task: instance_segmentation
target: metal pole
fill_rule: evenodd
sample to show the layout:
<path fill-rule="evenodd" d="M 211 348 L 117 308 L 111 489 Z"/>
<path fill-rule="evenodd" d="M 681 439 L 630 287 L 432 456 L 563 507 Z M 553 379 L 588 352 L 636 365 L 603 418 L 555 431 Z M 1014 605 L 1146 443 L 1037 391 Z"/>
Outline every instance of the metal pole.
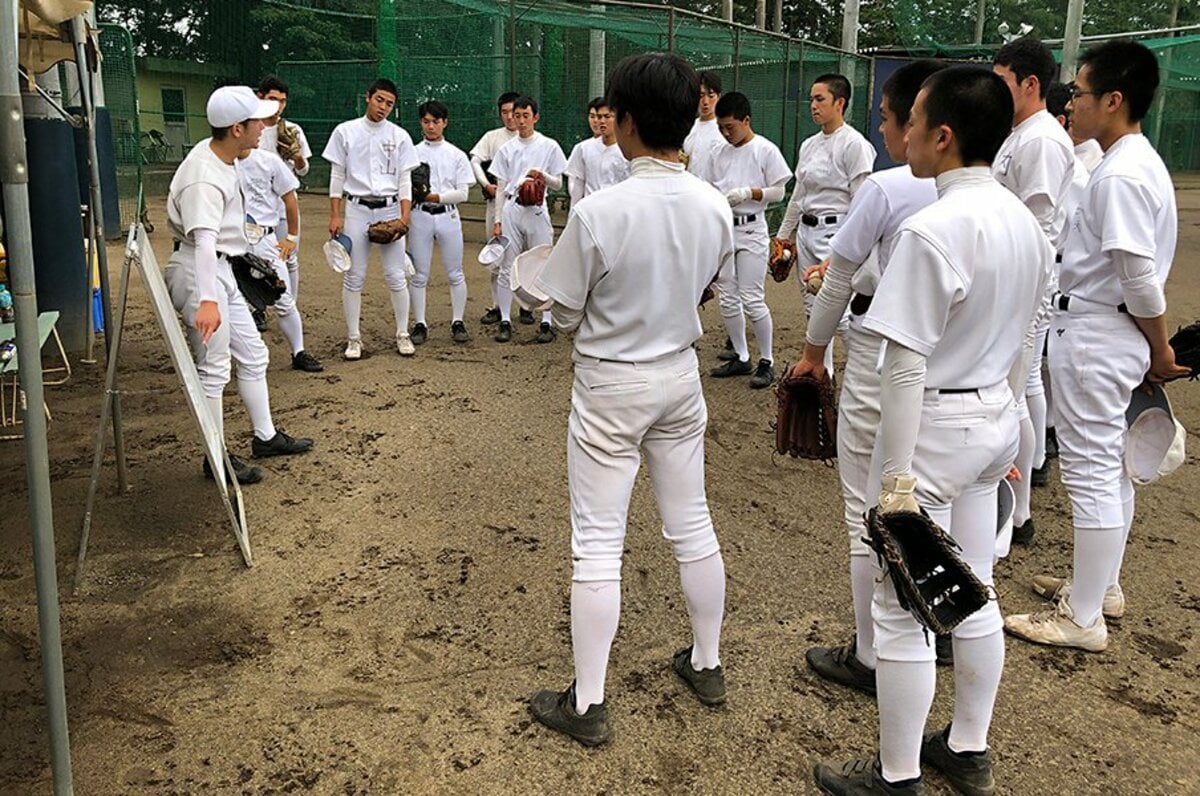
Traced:
<path fill-rule="evenodd" d="M 54 794 L 65 796 L 73 793 L 62 649 L 47 436 L 47 420 L 45 415 L 28 186 L 28 172 L 23 125 L 23 115 L 17 75 L 17 3 L 8 3 L 0 15 L 0 180 L 5 211 L 10 278 L 16 313 L 16 340 L 19 358 L 24 364 L 19 373 L 21 387 L 32 410 L 26 412 L 24 434 L 42 669 L 48 712 Z"/>
<path fill-rule="evenodd" d="M 729 22 L 733 22 L 733 0 L 723 0 L 722 5 L 722 19 Z"/>
<path fill-rule="evenodd" d="M 516 5 L 515 0 L 509 0 L 508 46 L 509 56 L 509 90 L 516 90 Z"/>
<path fill-rule="evenodd" d="M 1069 0 L 1063 44 L 1060 77 L 1061 82 L 1068 83 L 1074 79 L 1082 30 L 1082 19 L 1085 0 Z"/>
<path fill-rule="evenodd" d="M 783 33 L 783 0 L 775 0 L 774 4 L 773 27 L 773 31 L 777 33 Z"/>
<path fill-rule="evenodd" d="M 780 142 L 781 148 L 786 147 L 785 152 L 792 148 L 787 146 L 788 142 L 787 137 L 787 106 L 789 101 L 791 84 L 790 79 L 791 63 L 790 50 L 791 44 L 790 40 L 785 40 L 784 73 L 784 89 L 782 97 L 783 101 L 783 105 L 780 116 L 781 116 Z"/>
<path fill-rule="evenodd" d="M 986 0 L 978 0 L 976 15 L 976 23 L 973 42 L 976 44 L 982 44 L 983 39 L 986 11 Z"/>
<path fill-rule="evenodd" d="M 845 0 L 844 9 L 841 49 L 847 52 L 857 53 L 858 49 L 859 11 L 859 0 Z"/>
<path fill-rule="evenodd" d="M 766 0 L 757 0 L 756 5 L 756 12 L 755 21 L 756 27 L 762 30 L 766 30 L 766 14 L 767 10 L 766 5 Z"/>
<path fill-rule="evenodd" d="M 668 53 L 674 53 L 675 19 L 675 10 L 673 6 L 668 8 Z"/>
<path fill-rule="evenodd" d="M 398 73 L 399 63 L 396 49 L 397 31 L 397 24 L 394 0 L 378 0 L 376 25 L 377 31 L 377 48 L 380 74 L 398 82 L 400 78 Z"/>
<path fill-rule="evenodd" d="M 594 27 L 589 30 L 589 99 L 604 94 L 606 71 L 606 30 Z M 605 7 L 601 5 L 593 5 L 590 10 L 597 15 L 604 15 Z"/>

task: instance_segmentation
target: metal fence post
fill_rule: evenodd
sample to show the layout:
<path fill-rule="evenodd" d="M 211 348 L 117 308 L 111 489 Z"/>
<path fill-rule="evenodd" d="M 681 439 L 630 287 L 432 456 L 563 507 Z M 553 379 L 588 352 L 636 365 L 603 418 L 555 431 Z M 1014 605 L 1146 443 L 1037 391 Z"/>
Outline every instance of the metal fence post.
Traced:
<path fill-rule="evenodd" d="M 784 61 L 784 70 L 783 107 L 781 113 L 781 120 L 780 141 L 785 147 L 788 143 L 787 132 L 787 105 L 789 101 L 790 93 L 790 39 L 785 40 Z"/>
<path fill-rule="evenodd" d="M 733 56 L 734 82 L 734 91 L 740 90 L 740 52 L 741 32 L 741 28 L 734 28 L 734 52 Z"/>
<path fill-rule="evenodd" d="M 509 20 L 508 39 L 509 61 L 509 83 L 510 91 L 516 84 L 516 5 L 515 0 L 509 0 Z"/>
<path fill-rule="evenodd" d="M 674 36 L 675 10 L 673 6 L 668 8 L 668 53 L 674 53 Z"/>

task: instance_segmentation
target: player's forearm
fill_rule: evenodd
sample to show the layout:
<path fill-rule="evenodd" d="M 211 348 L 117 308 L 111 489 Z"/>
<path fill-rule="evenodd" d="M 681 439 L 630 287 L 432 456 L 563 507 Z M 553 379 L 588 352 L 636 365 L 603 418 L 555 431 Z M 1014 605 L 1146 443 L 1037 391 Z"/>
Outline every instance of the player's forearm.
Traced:
<path fill-rule="evenodd" d="M 477 182 L 481 188 L 485 187 L 490 184 L 482 164 L 482 159 L 477 155 L 473 155 L 470 159 L 471 167 Z"/>
<path fill-rule="evenodd" d="M 1153 318 L 1164 315 L 1166 309 L 1166 299 L 1158 278 L 1157 268 L 1153 259 L 1118 250 L 1113 253 L 1114 262 L 1117 269 L 1125 304 L 1131 315 L 1137 318 Z"/>
<path fill-rule="evenodd" d="M 285 215 L 289 236 L 298 236 L 300 232 L 300 215 L 298 201 L 295 191 L 291 191 L 283 197 L 285 211 Z"/>
<path fill-rule="evenodd" d="M 759 189 L 757 189 L 758 196 L 754 198 L 765 201 L 769 205 L 780 201 L 784 198 L 785 192 L 785 184 L 781 184 Z"/>
<path fill-rule="evenodd" d="M 891 340 L 886 340 L 882 367 L 880 404 L 882 408 L 878 431 L 883 477 L 910 474 L 921 420 L 926 374 L 926 357 Z"/>
<path fill-rule="evenodd" d="M 329 197 L 337 199 L 340 206 L 340 200 L 344 191 L 344 186 L 346 177 L 346 173 L 344 167 L 334 163 L 331 168 L 329 187 Z"/>
<path fill-rule="evenodd" d="M 399 176 L 397 195 L 402 204 L 407 199 L 411 207 L 412 189 L 411 171 L 405 171 Z"/>
<path fill-rule="evenodd" d="M 192 231 L 192 236 L 195 247 L 195 275 L 198 298 L 200 302 L 210 301 L 216 303 L 218 295 L 218 282 L 217 278 L 218 258 L 216 246 L 218 234 L 215 229 L 199 228 Z"/>
<path fill-rule="evenodd" d="M 553 175 L 542 172 L 546 185 L 549 190 L 560 190 L 563 184 L 563 175 L 559 174 Z"/>
<path fill-rule="evenodd" d="M 571 207 L 573 210 L 577 203 L 584 198 L 585 185 L 582 178 L 570 177 L 568 181 L 568 190 Z"/>
<path fill-rule="evenodd" d="M 443 193 L 438 196 L 439 204 L 448 205 L 456 205 L 466 201 L 468 197 L 469 187 L 468 183 L 463 183 L 456 186 L 453 190 Z"/>
<path fill-rule="evenodd" d="M 1038 193 L 1025 198 L 1025 205 L 1031 211 L 1048 240 L 1053 243 L 1052 233 L 1057 209 L 1054 202 L 1053 198 L 1043 193 Z"/>
<path fill-rule="evenodd" d="M 1149 318 L 1132 315 L 1133 319 L 1150 345 L 1152 356 L 1160 355 L 1169 348 L 1169 334 L 1165 314 Z"/>
<path fill-rule="evenodd" d="M 830 257 L 830 264 L 825 273 L 821 288 L 816 298 L 808 324 L 806 335 L 806 342 L 811 345 L 824 347 L 829 345 L 852 297 L 852 279 L 860 265 L 848 260 L 833 252 Z"/>
<path fill-rule="evenodd" d="M 801 214 L 800 201 L 800 193 L 798 188 L 793 194 L 789 203 L 786 209 L 784 217 L 778 230 L 775 237 L 786 240 L 794 238 L 799 222 Z"/>
<path fill-rule="evenodd" d="M 299 177 L 305 177 L 309 172 L 311 163 L 310 159 L 300 156 L 299 158 L 300 162 L 297 166 L 293 160 L 294 173 Z"/>

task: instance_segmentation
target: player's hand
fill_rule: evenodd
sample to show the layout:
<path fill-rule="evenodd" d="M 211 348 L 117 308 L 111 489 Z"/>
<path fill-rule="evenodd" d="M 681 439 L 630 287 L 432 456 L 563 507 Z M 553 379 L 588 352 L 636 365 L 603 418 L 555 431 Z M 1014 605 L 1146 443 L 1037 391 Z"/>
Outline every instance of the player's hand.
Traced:
<path fill-rule="evenodd" d="M 502 226 L 501 222 L 495 222 L 493 226 L 493 237 L 501 237 L 502 233 Z"/>
<path fill-rule="evenodd" d="M 497 194 L 497 189 L 495 185 L 489 184 L 484 186 L 482 190 L 485 197 L 490 200 L 494 200 Z"/>
<path fill-rule="evenodd" d="M 1175 360 L 1175 352 L 1171 346 L 1167 345 L 1164 351 L 1157 354 L 1152 352 L 1151 366 L 1145 377 L 1146 381 L 1153 383 L 1162 383 L 1190 375 L 1191 371 L 1188 367 L 1178 365 Z"/>
<path fill-rule="evenodd" d="M 803 350 L 802 358 L 792 365 L 788 372 L 789 378 L 797 378 L 805 375 L 809 375 L 818 380 L 822 380 L 826 374 L 824 363 L 824 351 L 810 344 L 806 343 Z"/>
<path fill-rule="evenodd" d="M 342 222 L 339 216 L 331 216 L 329 224 L 330 237 L 336 237 L 342 232 L 343 226 Z"/>
<path fill-rule="evenodd" d="M 201 333 L 203 341 L 206 345 L 221 323 L 221 319 L 218 304 L 214 301 L 201 301 L 194 318 L 194 327 Z"/>
<path fill-rule="evenodd" d="M 411 225 L 411 211 L 407 212 L 402 212 L 399 220 L 400 220 L 406 230 L 410 229 Z"/>
<path fill-rule="evenodd" d="M 296 249 L 296 243 L 285 238 L 277 243 L 277 248 L 280 254 L 281 259 L 286 261 Z"/>
<path fill-rule="evenodd" d="M 535 178 L 541 175 L 544 180 L 544 173 L 537 169 L 530 169 L 527 173 L 527 177 L 531 178 Z"/>
<path fill-rule="evenodd" d="M 733 189 L 726 193 L 726 199 L 731 207 L 737 206 L 752 198 L 753 189 L 746 187 Z"/>
<path fill-rule="evenodd" d="M 435 193 L 429 193 L 426 197 L 423 203 L 434 204 L 440 204 L 440 195 Z"/>
<path fill-rule="evenodd" d="M 1007 481 L 1019 482 L 1023 480 L 1019 470 L 1014 463 L 1005 477 Z"/>
<path fill-rule="evenodd" d="M 807 283 L 810 278 L 813 274 L 817 274 L 823 280 L 828 269 L 830 260 L 827 259 L 820 263 L 812 265 L 804 269 L 801 276 L 803 282 Z"/>
<path fill-rule="evenodd" d="M 307 161 L 301 153 L 298 152 L 292 156 L 291 161 L 296 171 L 303 171 L 307 165 Z"/>

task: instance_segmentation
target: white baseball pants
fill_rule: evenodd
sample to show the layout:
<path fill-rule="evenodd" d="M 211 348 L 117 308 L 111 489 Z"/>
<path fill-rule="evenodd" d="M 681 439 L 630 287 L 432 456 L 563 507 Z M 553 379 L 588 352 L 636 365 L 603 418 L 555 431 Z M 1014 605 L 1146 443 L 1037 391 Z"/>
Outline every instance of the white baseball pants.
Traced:
<path fill-rule="evenodd" d="M 548 210 L 544 205 L 532 206 L 522 206 L 513 201 L 505 202 L 502 212 L 502 232 L 510 241 L 501 260 L 497 275 L 496 291 L 502 320 L 510 321 L 513 295 L 510 279 L 512 264 L 517 255 L 535 247 L 553 242 L 553 227 Z M 543 313 L 543 320 L 548 320 L 549 313 Z"/>
<path fill-rule="evenodd" d="M 280 258 L 276 237 L 265 236 L 250 247 L 252 252 L 272 264 L 278 277 L 287 287 L 286 291 L 276 300 L 273 306 L 278 319 L 281 330 L 295 354 L 304 349 L 303 323 L 297 307 L 287 263 Z"/>
<path fill-rule="evenodd" d="M 817 226 L 811 227 L 802 223 L 798 226 L 796 239 L 797 249 L 795 274 L 804 299 L 806 318 L 811 316 L 816 297 L 808 291 L 803 279 L 804 270 L 810 266 L 822 262 L 831 255 L 831 242 L 841 223 L 826 224 L 822 219 Z M 831 339 L 830 345 L 825 349 L 824 367 L 829 373 L 833 374 L 833 344 Z M 840 322 L 837 328 L 837 332 L 844 335 L 848 324 L 848 313 Z"/>
<path fill-rule="evenodd" d="M 351 267 L 343 277 L 343 289 L 360 294 L 365 284 L 370 250 L 377 247 L 380 251 L 385 282 L 391 291 L 404 291 L 407 287 L 404 253 L 405 247 L 402 240 L 387 244 L 372 244 L 367 237 L 367 229 L 373 222 L 399 219 L 401 211 L 398 203 L 383 208 L 371 209 L 346 199 L 345 203 L 345 220 L 343 232 L 350 238 L 352 244 L 351 257 Z"/>
<path fill-rule="evenodd" d="M 298 298 L 299 274 L 298 258 L 300 249 L 299 231 L 297 231 L 296 247 L 286 261 L 287 271 L 287 280 L 291 292 L 294 298 Z M 283 241 L 289 233 L 286 216 L 286 209 L 281 199 L 278 207 L 279 219 L 275 228 L 275 237 L 277 241 Z"/>
<path fill-rule="evenodd" d="M 413 210 L 411 216 L 411 227 L 407 237 L 408 250 L 413 261 L 415 274 L 410 281 L 416 322 L 425 322 L 425 294 L 432 266 L 434 242 L 438 244 L 441 262 L 451 289 L 453 320 L 462 320 L 467 297 L 465 276 L 463 270 L 463 236 L 460 215 L 456 208 L 433 216 L 417 207 Z"/>
<path fill-rule="evenodd" d="M 718 303 L 727 332 L 739 357 L 743 361 L 750 358 L 746 334 L 745 324 L 747 317 L 753 326 L 760 351 L 760 358 L 773 361 L 773 324 L 769 309 L 765 301 L 765 278 L 767 270 L 769 237 L 765 220 L 734 227 L 735 256 L 731 268 L 723 269 L 717 280 Z"/>

